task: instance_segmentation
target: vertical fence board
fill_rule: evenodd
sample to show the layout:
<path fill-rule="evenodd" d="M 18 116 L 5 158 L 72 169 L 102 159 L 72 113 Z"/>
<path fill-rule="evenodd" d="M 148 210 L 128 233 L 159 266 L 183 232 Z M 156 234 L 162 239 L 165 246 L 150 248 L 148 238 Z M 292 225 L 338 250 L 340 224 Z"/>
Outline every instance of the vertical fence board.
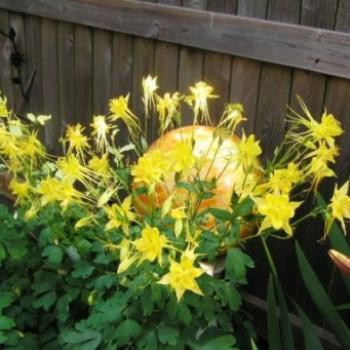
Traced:
<path fill-rule="evenodd" d="M 267 159 L 272 153 L 276 145 L 282 140 L 285 129 L 285 120 L 286 106 L 289 101 L 291 77 L 292 77 L 292 69 L 265 63 L 262 67 L 257 110 L 257 115 L 255 129 L 258 138 L 261 139 L 262 148 L 264 149 L 263 159 Z M 287 1 L 269 0 L 268 5 L 268 19 L 294 23 L 298 23 L 299 17 L 299 7 L 300 1 L 289 0 Z M 271 250 L 279 269 L 280 275 L 283 280 L 286 266 L 286 260 L 284 254 L 286 248 L 278 242 L 274 241 L 271 245 Z M 255 290 L 259 296 L 265 296 L 267 283 L 267 279 L 251 286 L 251 290 Z M 266 264 L 261 264 L 255 272 L 260 276 L 268 276 L 268 268 Z M 260 248 L 260 252 L 257 257 L 262 258 L 261 255 L 262 248 Z"/>
<path fill-rule="evenodd" d="M 0 86 L 1 90 L 6 96 L 8 100 L 8 106 L 12 109 L 14 109 L 14 97 L 12 79 L 11 81 L 12 75 L 10 63 L 11 47 L 11 43 L 9 39 L 2 35 L 0 35 L 0 65 L 1 69 L 0 80 Z M 0 30 L 7 34 L 8 34 L 9 30 L 9 15 L 8 11 L 2 10 L 0 8 Z"/>
<path fill-rule="evenodd" d="M 163 42 L 156 42 L 155 45 L 154 68 L 154 74 L 158 77 L 158 81 L 160 86 L 159 93 L 162 94 L 166 92 L 172 92 L 176 91 L 178 82 L 178 63 L 179 49 L 177 45 Z M 158 0 L 158 3 L 162 4 L 166 4 L 176 6 L 182 5 L 180 0 Z M 153 122 L 152 127 L 154 130 L 155 135 L 159 127 L 159 123 L 158 118 L 153 118 Z"/>
<path fill-rule="evenodd" d="M 68 23 L 60 22 L 58 24 L 58 66 L 59 76 L 58 75 L 59 92 L 60 125 L 60 134 L 66 129 L 66 125 L 75 121 L 75 98 L 75 55 L 74 51 L 75 45 L 74 25 Z"/>
<path fill-rule="evenodd" d="M 10 13 L 9 18 L 10 25 L 15 31 L 16 35 L 15 40 L 16 46 L 19 52 L 24 55 L 24 59 L 26 59 L 26 47 L 24 31 L 24 22 L 22 14 Z M 14 103 L 17 114 L 23 112 L 17 109 L 19 108 L 23 98 L 21 88 L 19 84 L 13 84 L 14 98 Z M 27 63 L 28 62 L 24 61 L 20 68 L 20 74 L 22 81 L 23 86 L 25 86 L 27 81 Z M 12 76 L 19 77 L 19 73 L 15 67 L 12 67 Z"/>
<path fill-rule="evenodd" d="M 179 75 L 178 88 L 181 93 L 188 93 L 188 88 L 197 82 L 203 79 L 203 69 L 204 51 L 198 50 L 188 47 L 180 47 L 179 68 Z M 201 9 L 205 9 L 207 6 L 207 0 L 183 0 L 182 4 L 186 7 Z M 191 124 L 193 119 L 191 110 L 185 107 L 183 110 L 183 124 Z"/>
<path fill-rule="evenodd" d="M 131 92 L 132 86 L 132 76 L 133 52 L 132 37 L 128 35 L 116 33 L 113 36 L 113 88 L 112 88 L 114 97 L 118 95 L 126 95 Z"/>
<path fill-rule="evenodd" d="M 225 0 L 224 7 L 224 11 L 222 12 L 229 14 L 235 14 L 237 9 L 237 4 L 238 0 Z"/>
<path fill-rule="evenodd" d="M 112 86 L 112 36 L 110 32 L 104 30 L 94 29 L 93 34 L 93 114 L 96 115 L 106 114 L 108 110 L 108 101 L 111 96 Z"/>
<path fill-rule="evenodd" d="M 343 183 L 349 175 L 350 159 L 350 146 L 349 142 L 350 134 L 350 128 L 348 127 L 350 124 L 350 81 L 341 78 L 333 77 L 328 78 L 325 101 L 325 104 L 329 111 L 333 113 L 340 118 L 342 124 L 345 129 L 345 133 L 340 138 L 339 145 L 342 151 L 336 166 L 338 177 L 338 182 Z M 349 2 L 345 0 L 340 0 L 338 12 L 338 16 L 335 29 L 339 31 L 350 32 L 350 9 Z"/>
<path fill-rule="evenodd" d="M 282 139 L 285 128 L 285 124 L 284 119 L 287 105 L 289 101 L 290 87 L 291 76 L 292 72 L 291 68 L 282 67 L 266 63 L 262 67 L 259 97 L 258 102 L 256 126 L 255 130 L 258 136 L 262 141 L 262 145 L 265 152 L 264 156 L 265 158 L 272 154 L 274 148 L 278 142 Z M 294 23 L 298 23 L 299 11 L 299 1 L 290 0 L 282 2 L 277 0 L 270 0 L 268 4 L 268 19 Z"/>
<path fill-rule="evenodd" d="M 304 100 L 312 114 L 316 117 L 321 114 L 323 107 L 323 101 L 326 79 L 325 75 L 298 69 L 294 73 L 291 98 L 291 105 L 294 109 L 298 109 L 298 104 L 295 97 L 297 94 Z M 300 24 L 310 26 L 326 29 L 333 29 L 336 10 L 336 2 L 325 0 L 305 0 L 302 2 L 301 17 Z"/>
<path fill-rule="evenodd" d="M 131 36 L 123 34 L 115 33 L 113 35 L 113 63 L 112 67 L 113 71 L 113 78 L 112 85 L 113 97 L 121 95 L 125 96 L 132 91 L 132 75 L 133 53 L 133 40 Z M 123 122 L 119 124 L 120 131 L 117 137 L 119 144 L 125 144 L 128 138 L 126 128 Z"/>
<path fill-rule="evenodd" d="M 341 185 L 349 178 L 350 159 L 350 145 L 349 141 L 350 137 L 350 81 L 341 78 L 333 77 L 328 77 L 325 99 L 325 105 L 329 112 L 333 113 L 340 119 L 345 133 L 340 138 L 338 144 L 341 150 L 341 154 L 337 162 L 335 169 L 337 173 L 337 183 Z M 335 30 L 346 32 L 350 32 L 350 3 L 346 0 L 339 0 Z M 346 303 L 348 302 L 342 281 L 340 280 L 338 271 L 335 271 L 337 279 L 334 282 L 332 274 L 329 288 L 332 292 L 333 298 L 340 303 Z M 320 259 L 320 254 L 318 249 L 315 253 L 315 259 Z M 342 316 L 347 316 L 347 321 L 350 322 L 350 313 L 348 312 Z M 329 188 L 329 192 L 333 192 L 333 188 Z M 349 237 L 348 242 L 350 243 Z"/>
<path fill-rule="evenodd" d="M 152 129 L 152 119 L 150 118 L 146 120 L 146 117 L 144 111 L 144 107 L 141 99 L 142 97 L 142 89 L 141 85 L 143 77 L 154 74 L 154 57 L 155 45 L 153 40 L 136 37 L 135 36 L 133 44 L 133 65 L 134 63 L 132 86 L 132 103 L 133 109 L 136 114 L 141 120 L 141 124 L 145 131 L 147 140 L 150 142 L 155 138 L 154 133 Z M 157 2 L 154 0 L 143 0 L 146 2 Z"/>
<path fill-rule="evenodd" d="M 42 19 L 41 24 L 41 37 L 42 59 L 42 75 L 43 97 L 43 101 L 44 113 L 52 115 L 52 119 L 45 125 L 45 141 L 49 152 L 58 153 L 59 149 L 58 139 L 60 135 L 60 124 L 59 101 L 58 76 L 58 58 L 57 35 L 57 25 L 55 21 L 46 19 Z"/>
<path fill-rule="evenodd" d="M 75 103 L 76 117 L 76 122 L 86 126 L 88 124 L 92 114 L 93 92 L 93 63 L 92 59 L 93 55 L 92 42 L 92 33 L 90 28 L 77 25 L 75 28 L 75 77 L 76 99 Z"/>
<path fill-rule="evenodd" d="M 320 119 L 320 115 L 323 109 L 324 97 L 326 82 L 326 76 L 313 72 L 302 70 L 295 70 L 292 84 L 291 103 L 291 107 L 300 113 L 302 113 L 296 99 L 296 95 L 302 97 L 309 109 L 316 119 Z M 333 29 L 336 12 L 336 2 L 332 2 L 325 0 L 304 0 L 302 3 L 300 24 L 305 25 L 329 29 Z M 290 271 L 289 278 L 285 278 L 285 288 L 291 296 L 300 302 L 310 317 L 317 321 L 317 312 L 313 307 L 308 295 L 303 287 L 303 283 L 300 279 L 300 271 L 295 269 L 296 263 L 296 259 L 293 253 L 295 248 L 291 247 L 288 257 L 286 270 Z M 323 223 L 312 220 L 308 220 L 299 226 L 295 235 L 302 246 L 305 253 L 312 261 L 316 261 L 314 258 L 316 251 L 322 252 L 320 258 L 325 257 L 325 245 L 320 246 L 318 242 L 322 234 L 323 228 Z M 328 261 L 318 267 L 319 274 L 322 281 L 327 284 L 330 274 L 330 262 Z M 313 199 L 309 199 L 302 209 L 301 216 L 305 215 L 311 208 Z"/>
<path fill-rule="evenodd" d="M 242 103 L 245 109 L 245 114 L 249 120 L 242 126 L 248 134 L 254 132 L 255 123 L 261 71 L 261 63 L 250 59 L 235 57 L 232 61 L 231 86 L 230 93 L 230 102 Z M 256 295 L 263 296 L 263 294 L 256 293 L 255 290 L 260 286 L 260 293 L 265 292 L 260 283 L 254 276 L 258 275 L 261 276 L 262 271 L 266 274 L 266 260 L 261 246 L 261 242 L 257 240 L 251 240 L 247 245 L 247 251 L 253 258 L 256 263 L 256 268 L 252 271 L 250 271 L 249 282 L 247 289 Z M 253 0 L 238 0 L 237 9 L 237 15 L 249 17 L 265 18 L 267 5 L 267 0 L 262 0 L 257 3 Z"/>
<path fill-rule="evenodd" d="M 158 79 L 160 87 L 159 93 L 169 92 L 173 92 L 177 89 L 178 77 L 178 63 L 179 49 L 178 45 L 162 42 L 156 42 L 155 47 L 155 55 L 154 59 L 155 61 L 154 72 Z M 176 6 L 181 6 L 181 0 L 158 0 L 158 4 L 162 4 Z"/>
<path fill-rule="evenodd" d="M 216 94 L 220 97 L 211 101 L 210 106 L 210 112 L 214 124 L 218 121 L 224 109 L 224 107 L 228 100 L 230 83 L 230 78 L 231 56 L 214 52 L 207 52 L 205 55 L 204 74 L 204 78 L 206 82 L 213 86 Z M 215 12 L 225 12 L 225 0 L 208 1 L 208 10 Z"/>
<path fill-rule="evenodd" d="M 24 20 L 25 28 L 26 51 L 27 73 L 29 77 L 36 69 L 36 74 L 30 89 L 29 94 L 28 106 L 25 108 L 29 111 L 35 113 L 43 113 L 43 100 L 42 77 L 42 61 L 41 57 L 42 53 L 41 46 L 41 42 L 40 19 L 36 17 L 32 16 L 25 16 Z"/>
<path fill-rule="evenodd" d="M 230 102 L 238 103 L 242 103 L 245 109 L 245 113 L 248 119 L 244 127 L 248 133 L 253 133 L 255 124 L 258 93 L 261 67 L 261 63 L 253 60 L 237 57 L 232 60 L 231 86 L 230 93 Z M 257 3 L 253 0 L 238 0 L 237 11 L 237 15 L 242 16 L 250 17 L 265 18 L 266 14 L 266 0 L 262 0 Z"/>
<path fill-rule="evenodd" d="M 142 79 L 148 76 L 149 74 L 153 76 L 154 70 L 154 42 L 151 40 L 138 38 L 134 38 L 133 49 L 133 67 L 132 90 L 132 102 L 133 110 L 140 119 L 142 128 L 145 129 L 147 140 L 152 142 L 153 138 L 152 122 L 151 118 L 145 119 L 146 118 L 144 110 L 144 106 L 142 102 Z"/>

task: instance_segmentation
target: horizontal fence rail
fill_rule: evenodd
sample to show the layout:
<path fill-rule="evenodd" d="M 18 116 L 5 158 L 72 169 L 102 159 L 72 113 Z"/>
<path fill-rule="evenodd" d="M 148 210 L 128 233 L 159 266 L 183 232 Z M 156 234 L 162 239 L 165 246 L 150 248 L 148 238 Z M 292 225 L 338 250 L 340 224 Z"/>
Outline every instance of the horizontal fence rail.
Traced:
<path fill-rule="evenodd" d="M 0 8 L 23 13 L 100 28 L 133 35 L 229 54 L 277 64 L 289 66 L 346 78 L 350 78 L 350 34 L 303 26 L 242 17 L 224 14 L 165 5 L 127 0 L 96 0 L 0 0 Z"/>

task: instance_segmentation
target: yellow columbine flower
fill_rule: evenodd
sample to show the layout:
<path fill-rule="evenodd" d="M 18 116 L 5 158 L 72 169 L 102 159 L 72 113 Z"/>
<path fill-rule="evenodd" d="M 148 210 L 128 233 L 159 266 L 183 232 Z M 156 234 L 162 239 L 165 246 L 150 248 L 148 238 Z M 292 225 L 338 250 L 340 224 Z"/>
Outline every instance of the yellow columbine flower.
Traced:
<path fill-rule="evenodd" d="M 90 159 L 88 163 L 88 167 L 99 175 L 105 177 L 107 177 L 110 173 L 110 168 L 108 160 L 108 154 L 106 153 L 99 158 L 98 156 L 94 156 Z"/>
<path fill-rule="evenodd" d="M 157 96 L 157 103 L 156 108 L 159 114 L 160 126 L 160 132 L 163 133 L 167 128 L 173 124 L 174 119 L 177 115 L 180 100 L 180 96 L 178 92 L 176 92 L 171 95 L 169 93 L 165 93 L 163 97 Z"/>
<path fill-rule="evenodd" d="M 326 162 L 330 162 L 334 163 L 335 162 L 335 158 L 339 155 L 339 151 L 338 147 L 334 144 L 332 145 L 328 145 L 324 142 L 321 142 L 320 144 L 316 146 L 316 149 L 305 156 L 305 159 L 312 157 L 317 157 L 315 158 L 321 159 Z"/>
<path fill-rule="evenodd" d="M 26 181 L 19 181 L 15 179 L 12 179 L 9 185 L 10 191 L 11 189 L 12 194 L 16 196 L 16 203 L 19 203 L 28 198 L 28 196 L 30 188 L 30 184 Z"/>
<path fill-rule="evenodd" d="M 31 159 L 32 160 L 34 160 L 36 156 L 44 156 L 45 152 L 44 147 L 41 143 L 37 137 L 37 132 L 34 132 L 20 140 L 19 145 L 21 151 L 21 155 L 25 156 Z"/>
<path fill-rule="evenodd" d="M 117 192 L 118 188 L 118 185 L 114 184 L 111 184 L 100 196 L 97 202 L 97 207 L 99 208 L 103 207 L 106 203 L 110 201 L 113 195 Z"/>
<path fill-rule="evenodd" d="M 298 202 L 290 202 L 288 195 L 284 194 L 266 194 L 266 196 L 262 198 L 256 198 L 255 201 L 257 205 L 257 209 L 260 214 L 264 216 L 260 229 L 261 231 L 267 228 L 271 227 L 277 230 L 283 229 L 290 237 L 292 234 L 292 229 L 288 221 L 293 217 L 295 213 L 295 209 L 302 203 Z"/>
<path fill-rule="evenodd" d="M 24 216 L 25 220 L 29 221 L 31 219 L 37 214 L 40 208 L 40 202 L 39 200 L 35 200 L 31 203 L 31 207 L 26 211 Z"/>
<path fill-rule="evenodd" d="M 187 99 L 191 104 L 194 102 L 193 109 L 195 118 L 194 119 L 194 124 L 197 124 L 199 114 L 201 117 L 201 121 L 203 122 L 209 123 L 211 122 L 207 103 L 208 99 L 217 98 L 218 96 L 212 94 L 213 90 L 213 87 L 209 85 L 204 82 L 200 81 L 193 86 L 189 87 L 191 94 Z"/>
<path fill-rule="evenodd" d="M 143 100 L 145 108 L 145 113 L 147 117 L 149 114 L 150 109 L 155 106 L 155 102 L 154 98 L 155 92 L 158 88 L 157 81 L 157 77 L 152 78 L 149 74 L 147 77 L 142 79 L 143 96 Z"/>
<path fill-rule="evenodd" d="M 171 210 L 170 216 L 174 219 L 175 219 L 174 232 L 176 237 L 179 237 L 183 229 L 183 218 L 184 220 L 187 216 L 185 210 L 186 208 L 183 206 Z"/>
<path fill-rule="evenodd" d="M 331 214 L 333 219 L 338 219 L 345 233 L 346 232 L 346 228 L 345 224 L 344 219 L 350 219 L 350 197 L 348 196 L 349 186 L 349 180 L 343 184 L 343 186 L 338 189 L 336 185 L 333 195 L 331 199 L 331 203 L 328 205 L 331 210 Z M 328 223 L 327 225 L 330 229 L 331 223 Z"/>
<path fill-rule="evenodd" d="M 48 177 L 47 178 L 41 181 L 38 188 L 37 187 L 37 191 L 41 196 L 41 203 L 43 206 L 49 203 L 53 202 L 57 200 L 58 201 L 62 199 L 61 194 L 62 185 L 61 181 L 56 178 Z"/>
<path fill-rule="evenodd" d="M 126 197 L 121 205 L 113 204 L 104 208 L 109 220 L 105 228 L 107 231 L 122 226 L 124 234 L 128 234 L 128 228 L 130 222 L 135 220 L 136 216 L 132 210 L 131 203 L 132 201 L 131 196 Z"/>
<path fill-rule="evenodd" d="M 78 124 L 74 126 L 69 125 L 67 128 L 66 133 L 66 138 L 65 140 L 69 142 L 68 152 L 76 151 L 78 154 L 82 154 L 83 150 L 84 150 L 90 147 L 88 143 L 88 139 L 84 134 L 83 136 L 83 132 L 85 128 L 83 127 L 79 124 Z"/>
<path fill-rule="evenodd" d="M 247 119 L 243 117 L 244 110 L 243 105 L 238 103 L 234 104 L 231 103 L 227 105 L 219 123 L 218 127 L 228 129 L 231 133 L 235 133 L 235 131 L 238 125 L 244 121 L 248 120 Z"/>
<path fill-rule="evenodd" d="M 8 109 L 7 108 L 7 99 L 4 95 L 4 97 L 1 96 L 1 91 L 0 93 L 0 118 L 3 117 L 8 117 L 9 113 Z"/>
<path fill-rule="evenodd" d="M 90 124 L 93 130 L 92 135 L 96 137 L 96 141 L 97 151 L 99 152 L 104 150 L 108 145 L 107 136 L 110 129 L 110 125 L 106 122 L 106 119 L 104 115 L 93 116 L 93 122 Z"/>
<path fill-rule="evenodd" d="M 84 179 L 86 171 L 85 167 L 81 165 L 80 161 L 78 160 L 76 156 L 72 154 L 68 154 L 66 157 L 58 159 L 57 163 L 57 167 L 62 173 L 64 179 L 70 180 L 74 182 L 76 180 L 83 182 L 84 182 Z"/>
<path fill-rule="evenodd" d="M 313 137 L 317 140 L 325 140 L 331 146 L 334 142 L 334 137 L 340 136 L 343 132 L 342 128 L 341 128 L 340 123 L 332 114 L 328 114 L 325 112 L 322 116 L 320 123 L 314 120 L 310 121 L 309 127 Z"/>
<path fill-rule="evenodd" d="M 312 187 L 313 189 L 317 189 L 321 181 L 322 180 L 327 177 L 334 177 L 335 175 L 334 171 L 328 167 L 327 162 L 323 159 L 319 157 L 313 157 L 311 161 L 307 174 L 308 175 L 312 177 Z"/>
<path fill-rule="evenodd" d="M 72 183 L 70 182 L 64 181 L 62 182 L 61 193 L 60 204 L 63 209 L 66 209 L 71 202 L 79 200 L 82 196 L 82 195 L 79 191 L 74 188 Z"/>
<path fill-rule="evenodd" d="M 81 197 L 80 193 L 74 188 L 71 182 L 65 180 L 61 181 L 56 178 L 48 177 L 41 181 L 37 189 L 37 193 L 41 195 L 41 206 L 44 206 L 48 204 L 56 201 L 60 202 L 61 206 L 65 208 L 73 201 L 77 200 Z"/>
<path fill-rule="evenodd" d="M 238 146 L 239 150 L 239 154 L 238 156 L 240 162 L 245 169 L 249 168 L 257 163 L 257 158 L 262 152 L 260 145 L 259 146 L 260 141 L 256 141 L 255 139 L 255 135 L 251 135 L 247 138 L 243 132 L 243 134 L 242 138 Z"/>
<path fill-rule="evenodd" d="M 188 142 L 184 142 L 180 141 L 175 144 L 175 145 L 174 149 L 170 152 L 169 157 L 173 162 L 172 167 L 172 169 L 176 172 L 186 172 L 192 169 L 194 165 L 195 162 L 195 158 L 192 151 L 192 147 L 190 143 Z"/>
<path fill-rule="evenodd" d="M 7 138 L 0 141 L 1 143 L 0 154 L 6 156 L 11 159 L 15 159 L 19 157 L 21 154 L 21 150 L 18 146 L 14 137 L 10 136 L 7 137 Z"/>
<path fill-rule="evenodd" d="M 164 176 L 168 173 L 170 166 L 171 165 L 169 161 L 159 149 L 155 150 L 147 153 L 143 156 L 139 158 L 138 162 L 132 168 L 131 173 L 134 178 L 134 183 L 142 183 L 151 187 L 160 182 Z"/>
<path fill-rule="evenodd" d="M 170 216 L 175 219 L 183 219 L 187 217 L 186 213 L 185 212 L 186 207 L 182 206 L 171 210 Z"/>
<path fill-rule="evenodd" d="M 120 263 L 117 270 L 117 274 L 123 273 L 124 272 L 129 269 L 130 266 L 135 262 L 136 262 L 138 257 L 137 254 L 134 254 L 132 249 L 132 245 L 130 241 L 126 239 L 123 239 L 119 245 L 117 246 L 120 250 Z"/>
<path fill-rule="evenodd" d="M 113 121 L 120 119 L 124 122 L 128 129 L 133 136 L 139 129 L 139 121 L 137 117 L 132 112 L 128 107 L 129 94 L 125 96 L 120 96 L 117 98 L 110 100 L 109 105 L 109 109 L 111 114 L 109 118 Z"/>
<path fill-rule="evenodd" d="M 168 285 L 175 290 L 176 296 L 179 302 L 186 290 L 188 290 L 200 295 L 204 295 L 197 283 L 196 278 L 202 275 L 204 271 L 200 268 L 194 267 L 194 260 L 190 258 L 184 253 L 181 258 L 180 263 L 170 259 L 170 268 L 168 273 L 164 275 L 158 283 Z"/>
<path fill-rule="evenodd" d="M 302 174 L 295 163 L 289 163 L 287 168 L 283 169 L 276 169 L 270 176 L 269 182 L 266 185 L 267 187 L 275 192 L 288 194 L 291 190 L 293 185 L 301 181 L 302 177 Z"/>
<path fill-rule="evenodd" d="M 141 238 L 137 239 L 133 243 L 136 249 L 141 255 L 140 261 L 148 260 L 152 262 L 157 259 L 158 263 L 162 266 L 162 253 L 164 248 L 168 247 L 168 242 L 167 238 L 164 234 L 160 234 L 158 228 L 154 227 L 147 227 L 142 230 L 141 234 Z"/>
<path fill-rule="evenodd" d="M 93 222 L 96 223 L 95 216 L 94 214 L 88 214 L 88 215 L 82 218 L 76 222 L 74 227 L 76 231 L 77 230 L 90 224 Z"/>

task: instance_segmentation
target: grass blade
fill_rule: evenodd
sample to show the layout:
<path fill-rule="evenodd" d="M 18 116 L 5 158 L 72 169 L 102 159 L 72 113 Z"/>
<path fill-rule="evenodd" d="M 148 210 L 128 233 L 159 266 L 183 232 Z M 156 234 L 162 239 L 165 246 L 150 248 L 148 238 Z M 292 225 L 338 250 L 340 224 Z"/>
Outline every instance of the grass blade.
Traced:
<path fill-rule="evenodd" d="M 267 295 L 268 309 L 268 315 L 267 313 L 268 321 L 268 332 L 269 350 L 280 350 L 281 348 L 279 320 L 278 322 L 276 299 L 274 287 L 273 278 L 271 274 L 270 274 L 269 278 Z"/>
<path fill-rule="evenodd" d="M 274 279 L 277 295 L 281 318 L 281 331 L 282 337 L 283 349 L 288 350 L 294 350 L 295 348 L 292 327 L 289 318 L 289 316 L 287 304 L 282 288 L 279 281 L 277 277 L 274 278 Z"/>
<path fill-rule="evenodd" d="M 296 241 L 296 250 L 299 267 L 306 287 L 315 305 L 321 314 L 333 331 L 339 342 L 340 342 L 344 349 L 350 349 L 350 332 L 339 314 L 335 309 L 333 304 L 312 268 L 304 254 L 298 243 Z"/>
<path fill-rule="evenodd" d="M 298 304 L 294 302 L 294 304 L 296 308 L 300 318 L 303 326 L 304 342 L 305 350 L 323 350 L 323 347 L 319 338 L 316 333 L 314 324 L 312 323 L 305 313 Z"/>

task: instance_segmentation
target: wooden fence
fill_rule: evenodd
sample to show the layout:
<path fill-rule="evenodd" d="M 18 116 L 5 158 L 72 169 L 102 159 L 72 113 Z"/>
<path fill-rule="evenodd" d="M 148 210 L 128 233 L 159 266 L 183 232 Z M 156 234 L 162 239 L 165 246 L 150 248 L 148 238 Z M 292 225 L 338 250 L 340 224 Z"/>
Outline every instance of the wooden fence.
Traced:
<path fill-rule="evenodd" d="M 21 90 L 10 81 L 16 75 L 9 62 L 11 47 L 8 39 L 0 35 L 0 88 L 8 97 L 11 105 L 22 113 L 28 110 L 37 113 L 53 114 L 53 120 L 45 129 L 45 140 L 51 151 L 58 151 L 57 139 L 68 123 L 77 122 L 87 125 L 92 115 L 106 113 L 108 98 L 131 92 L 132 105 L 136 113 L 141 112 L 140 95 L 140 82 L 143 76 L 153 74 L 158 76 L 162 91 L 187 91 L 189 85 L 203 79 L 215 87 L 221 98 L 212 103 L 211 112 L 217 119 L 226 101 L 243 103 L 248 117 L 246 132 L 256 132 L 268 154 L 283 136 L 286 126 L 284 118 L 287 104 L 298 110 L 295 95 L 301 96 L 315 116 L 319 117 L 325 107 L 340 119 L 346 131 L 338 141 L 343 153 L 336 165 L 338 181 L 342 182 L 349 177 L 350 154 L 350 4 L 348 0 L 173 0 L 143 1 L 104 0 L 0 0 L 0 30 L 7 32 L 10 26 L 15 29 L 17 46 L 24 54 L 23 81 L 28 82 L 36 69 L 36 75 L 31 86 L 28 104 L 21 105 Z M 342 303 L 345 295 L 339 275 L 332 267 L 326 253 L 329 244 L 316 243 L 322 234 L 322 227 L 316 222 L 303 227 L 296 235 L 336 303 Z M 303 289 L 294 255 L 293 242 L 273 243 L 273 251 L 284 287 L 293 298 L 303 301 L 310 314 L 314 312 Z M 257 267 L 251 277 L 249 291 L 263 298 L 266 292 L 268 269 L 259 243 L 248 247 L 255 258 Z M 326 186 L 325 193 L 330 193 L 331 188 Z"/>

